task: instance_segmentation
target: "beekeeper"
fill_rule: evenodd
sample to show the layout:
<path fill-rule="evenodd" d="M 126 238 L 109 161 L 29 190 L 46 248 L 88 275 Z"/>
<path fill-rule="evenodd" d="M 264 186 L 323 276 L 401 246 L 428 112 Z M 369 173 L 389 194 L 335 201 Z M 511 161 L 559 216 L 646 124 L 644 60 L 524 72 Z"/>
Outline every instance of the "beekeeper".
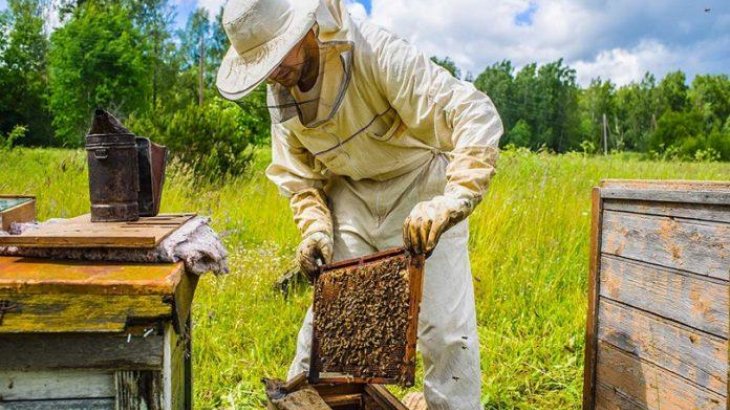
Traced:
<path fill-rule="evenodd" d="M 404 244 L 414 253 L 430 255 L 426 264 L 423 298 L 419 320 L 419 345 L 425 367 L 425 399 L 429 409 L 480 409 L 480 362 L 474 296 L 469 260 L 467 218 L 484 196 L 494 172 L 503 126 L 491 100 L 469 83 L 457 79 L 403 39 L 368 22 L 357 23 L 348 15 L 343 0 L 230 0 L 224 9 L 222 23 L 232 44 L 217 74 L 217 88 L 226 99 L 239 100 L 268 79 L 267 99 L 272 120 L 272 162 L 265 173 L 290 200 L 294 218 L 303 238 L 296 253 L 302 270 L 313 273 L 319 260 L 326 262 L 361 256 Z M 288 376 L 308 370 L 313 317 L 309 309 L 298 338 L 297 354 Z"/>

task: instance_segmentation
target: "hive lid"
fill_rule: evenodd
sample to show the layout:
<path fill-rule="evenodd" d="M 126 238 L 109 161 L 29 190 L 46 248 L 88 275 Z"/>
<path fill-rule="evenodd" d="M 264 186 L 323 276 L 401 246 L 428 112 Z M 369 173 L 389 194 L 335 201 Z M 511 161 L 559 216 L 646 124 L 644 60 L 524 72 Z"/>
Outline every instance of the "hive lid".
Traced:
<path fill-rule="evenodd" d="M 81 216 L 64 220 L 53 224 L 41 225 L 36 229 L 25 232 L 19 235 L 0 236 L 0 246 L 34 247 L 49 248 L 144 248 L 149 249 L 154 248 L 173 232 L 179 228 L 186 222 L 195 216 L 195 214 L 163 214 L 153 217 L 146 217 L 130 222 L 91 222 L 89 213 Z"/>
<path fill-rule="evenodd" d="M 0 333 L 109 332 L 122 332 L 128 325 L 163 320 L 171 320 L 176 324 L 185 323 L 189 310 L 198 276 L 186 274 L 182 262 L 161 264 L 80 262 L 16 257 L 0 257 Z"/>
<path fill-rule="evenodd" d="M 33 197 L 24 197 L 4 196 L 0 196 L 0 212 L 8 210 L 22 204 L 33 201 Z"/>

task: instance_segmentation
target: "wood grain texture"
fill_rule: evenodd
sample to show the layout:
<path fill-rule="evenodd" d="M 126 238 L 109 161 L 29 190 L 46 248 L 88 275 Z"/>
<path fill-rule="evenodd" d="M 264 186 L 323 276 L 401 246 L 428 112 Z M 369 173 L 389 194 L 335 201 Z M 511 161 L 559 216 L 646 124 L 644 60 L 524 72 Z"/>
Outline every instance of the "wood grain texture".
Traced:
<path fill-rule="evenodd" d="M 714 410 L 725 409 L 725 397 L 695 385 L 676 375 L 604 343 L 599 343 L 598 350 L 598 360 L 597 383 L 614 389 L 622 395 L 630 398 L 634 402 L 644 404 L 647 408 L 654 409 L 693 410 L 697 409 Z"/>
<path fill-rule="evenodd" d="M 0 333 L 57 333 L 80 332 L 123 332 L 128 323 L 144 321 L 149 322 L 171 320 L 173 315 L 172 302 L 166 302 L 161 295 L 119 295 L 105 298 L 98 295 L 86 295 L 74 293 L 42 294 L 18 294 L 0 290 L 0 300 L 10 300 L 15 308 L 5 313 L 0 328 Z"/>
<path fill-rule="evenodd" d="M 603 198 L 625 199 L 632 200 L 645 200 L 659 202 L 693 203 L 726 205 L 730 205 L 730 183 L 726 182 L 704 181 L 671 181 L 663 180 L 659 181 L 643 180 L 603 180 L 601 186 L 601 193 Z"/>
<path fill-rule="evenodd" d="M 605 253 L 687 271 L 702 275 L 726 280 L 730 279 L 730 225 L 676 218 L 663 217 L 610 211 L 605 211 L 603 216 L 602 251 Z"/>
<path fill-rule="evenodd" d="M 66 333 L 50 335 L 43 333 L 33 334 L 0 334 L 0 350 L 1 354 L 0 369 L 4 370 L 79 369 L 137 370 L 150 369 L 162 369 L 163 336 L 153 333 L 144 337 L 140 333 L 128 338 L 127 334 L 100 334 Z"/>
<path fill-rule="evenodd" d="M 0 410 L 115 410 L 115 402 L 113 398 L 99 398 L 97 399 L 72 399 L 29 401 L 10 401 L 6 402 L 0 401 Z"/>
<path fill-rule="evenodd" d="M 0 210 L 0 230 L 10 231 L 12 223 L 26 223 L 35 221 L 36 215 L 35 198 L 31 197 L 12 197 L 15 199 L 23 201 L 13 206 Z M 5 196 L 0 196 L 0 199 L 9 198 Z"/>
<path fill-rule="evenodd" d="M 595 408 L 598 410 L 646 410 L 647 408 L 644 404 L 636 401 L 631 397 L 623 393 L 620 389 L 600 383 L 596 384 L 596 399 Z"/>
<path fill-rule="evenodd" d="M 182 410 L 191 408 L 192 403 L 186 402 L 185 387 L 191 381 L 186 379 L 185 364 L 188 342 L 185 338 L 179 335 L 172 326 L 168 326 L 165 331 L 165 346 L 163 356 L 162 384 L 164 388 L 163 402 L 165 410 Z"/>
<path fill-rule="evenodd" d="M 671 269 L 610 256 L 603 256 L 601 266 L 602 266 L 600 296 L 654 313 L 658 315 L 710 333 L 727 339 L 728 335 L 730 304 L 728 298 L 728 284 L 720 281 L 711 281 L 699 276 L 684 273 Z"/>
<path fill-rule="evenodd" d="M 593 188 L 592 193 L 592 211 L 589 262 L 588 295 L 587 320 L 585 334 L 584 367 L 583 394 L 583 410 L 592 410 L 595 405 L 596 385 L 595 387 L 597 358 L 597 322 L 598 303 L 600 291 L 600 263 L 601 233 L 603 206 L 599 188 Z"/>
<path fill-rule="evenodd" d="M 46 224 L 20 235 L 4 236 L 0 238 L 0 246 L 37 247 L 52 248 L 56 247 L 65 248 L 153 248 L 183 224 L 195 216 L 195 214 L 163 214 L 153 217 L 145 217 L 133 222 L 91 222 L 89 213 L 81 216 L 65 220 L 52 224 Z"/>
<path fill-rule="evenodd" d="M 406 406 L 399 400 L 385 387 L 381 385 L 374 385 L 370 384 L 365 386 L 364 390 L 367 395 L 371 398 L 384 410 L 408 410 Z"/>
<path fill-rule="evenodd" d="M 161 374 L 157 371 L 120 371 L 115 373 L 114 378 L 116 391 L 115 402 L 115 410 L 162 410 L 162 391 Z"/>
<path fill-rule="evenodd" d="M 54 399 L 85 398 L 106 398 L 115 396 L 113 377 L 112 372 L 75 370 L 51 371 L 4 371 L 0 372 L 0 401 Z"/>
<path fill-rule="evenodd" d="M 599 308 L 599 340 L 621 349 L 643 360 L 681 376 L 697 385 L 725 396 L 727 387 L 728 358 L 727 353 L 727 340 L 712 336 L 696 330 L 678 326 L 673 323 L 650 314 L 602 299 Z"/>
<path fill-rule="evenodd" d="M 0 291 L 6 290 L 21 293 L 70 293 L 110 295 L 173 295 L 176 288 L 185 272 L 183 262 L 157 264 L 73 261 L 18 257 L 0 257 Z"/>
<path fill-rule="evenodd" d="M 607 210 L 650 215 L 677 217 L 687 219 L 694 219 L 715 222 L 730 223 L 730 205 L 710 205 L 699 203 L 675 203 L 648 201 L 636 201 L 626 200 L 604 199 L 604 209 Z"/>

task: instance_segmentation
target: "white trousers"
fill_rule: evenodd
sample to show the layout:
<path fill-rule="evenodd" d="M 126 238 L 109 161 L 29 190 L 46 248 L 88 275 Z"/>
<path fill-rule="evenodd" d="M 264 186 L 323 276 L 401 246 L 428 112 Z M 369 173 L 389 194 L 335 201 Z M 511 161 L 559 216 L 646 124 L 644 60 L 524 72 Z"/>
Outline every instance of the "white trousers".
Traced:
<path fill-rule="evenodd" d="M 418 347 L 423 357 L 424 369 L 424 394 L 430 410 L 480 410 L 480 362 L 473 287 L 468 252 L 468 223 L 465 221 L 456 225 L 443 235 L 432 255 L 427 259 L 425 267 L 424 290 L 419 319 Z M 435 155 L 431 161 L 412 173 L 385 182 L 369 181 L 352 181 L 346 178 L 336 178 L 328 188 L 335 229 L 334 260 L 340 260 L 365 255 L 392 247 L 403 245 L 402 224 L 415 204 L 443 193 L 447 160 L 442 155 Z M 289 378 L 309 370 L 312 332 L 312 312 L 310 307 L 298 336 L 296 356 L 289 370 Z"/>

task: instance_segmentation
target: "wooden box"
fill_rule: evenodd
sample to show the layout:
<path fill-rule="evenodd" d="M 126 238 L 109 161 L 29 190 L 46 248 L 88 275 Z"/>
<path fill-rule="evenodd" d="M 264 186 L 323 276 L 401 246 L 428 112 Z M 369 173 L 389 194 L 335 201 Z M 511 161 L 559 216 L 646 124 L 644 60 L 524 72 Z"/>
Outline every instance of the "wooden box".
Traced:
<path fill-rule="evenodd" d="M 7 195 L 0 195 L 0 230 L 9 231 L 13 222 L 19 223 L 28 222 L 32 222 L 36 219 L 35 201 L 35 197 L 31 196 Z"/>
<path fill-rule="evenodd" d="M 728 409 L 728 357 L 730 249 L 730 183 L 667 181 L 604 181 L 593 193 L 593 208 L 588 315 L 585 352 L 584 409 Z"/>
<path fill-rule="evenodd" d="M 343 383 L 361 383 L 413 385 L 415 380 L 417 328 L 422 291 L 424 256 L 411 256 L 404 248 L 395 248 L 367 256 L 342 261 L 323 267 L 314 285 L 312 361 L 309 377 L 310 383 L 315 384 L 322 382 Z"/>
<path fill-rule="evenodd" d="M 197 276 L 186 274 L 182 264 L 142 264 L 86 263 L 10 257 L 0 257 L 0 409 L 191 409 L 191 333 L 189 317 Z"/>
<path fill-rule="evenodd" d="M 381 385 L 353 383 L 340 384 L 321 383 L 310 386 L 306 383 L 305 373 L 285 383 L 277 380 L 264 379 L 267 395 L 270 400 L 267 407 L 270 410 L 309 410 L 327 408 L 334 410 L 408 410 L 406 406 L 401 402 L 385 387 Z M 319 398 L 315 400 L 322 404 L 318 406 L 310 403 L 304 403 L 300 400 L 289 398 L 283 402 L 279 399 L 278 404 L 276 399 L 299 391 L 305 388 L 313 388 Z"/>

